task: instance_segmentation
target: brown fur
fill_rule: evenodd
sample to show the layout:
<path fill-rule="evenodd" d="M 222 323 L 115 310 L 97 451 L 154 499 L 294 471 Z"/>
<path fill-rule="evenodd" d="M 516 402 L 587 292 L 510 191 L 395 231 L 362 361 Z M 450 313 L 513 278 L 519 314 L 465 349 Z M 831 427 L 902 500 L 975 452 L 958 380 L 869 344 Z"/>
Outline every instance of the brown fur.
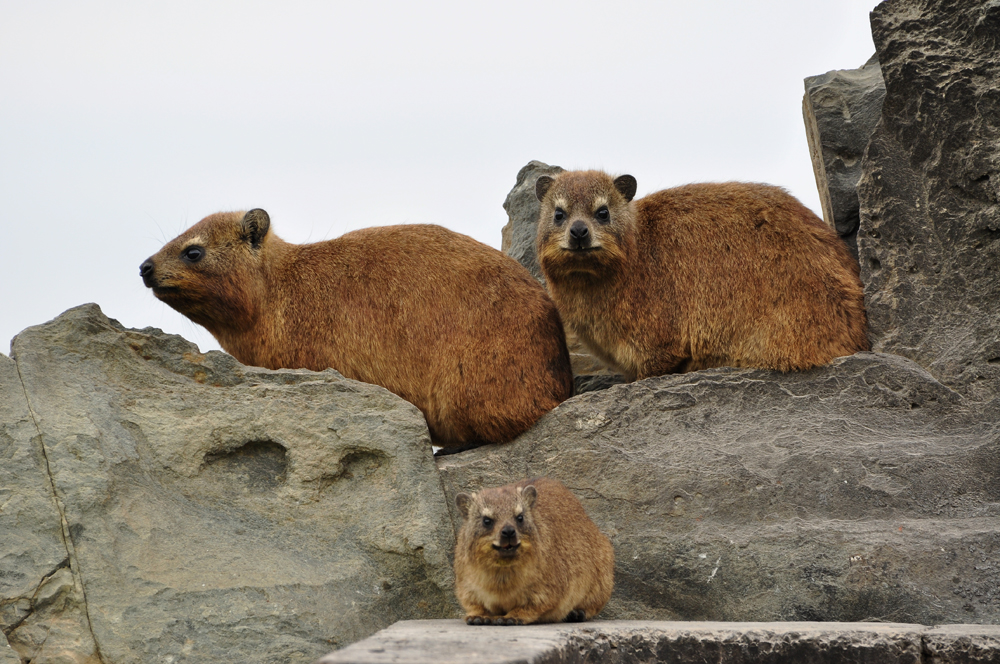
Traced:
<path fill-rule="evenodd" d="M 473 495 L 459 494 L 455 501 L 464 516 L 455 551 L 456 594 L 466 613 L 466 623 L 504 625 L 587 620 L 599 613 L 610 597 L 613 588 L 614 552 L 611 544 L 586 514 L 578 499 L 559 482 L 548 478 L 536 478 L 497 488 L 485 489 Z M 516 549 L 505 558 L 497 547 L 516 542 Z M 506 538 L 501 534 L 505 527 L 514 529 L 514 537 Z M 494 520 L 489 526 L 484 525 L 484 516 Z M 519 514 L 523 516 L 523 522 L 516 521 Z"/>
<path fill-rule="evenodd" d="M 336 369 L 349 378 L 379 384 L 416 405 L 425 415 L 434 443 L 443 446 L 510 441 L 571 394 L 572 377 L 559 314 L 541 286 L 514 260 L 470 238 L 433 225 L 414 225 L 368 228 L 329 241 L 300 245 L 286 243 L 274 234 L 264 210 L 211 214 L 165 246 L 140 267 L 145 282 L 159 299 L 208 329 L 224 349 L 245 364 L 272 368 Z M 181 254 L 194 244 L 205 249 L 198 262 L 185 261 Z"/>
<path fill-rule="evenodd" d="M 858 265 L 836 233 L 780 187 L 745 183 L 695 184 L 664 190 L 632 202 L 636 182 L 630 175 L 614 179 L 600 171 L 576 171 L 540 178 L 535 191 L 542 202 L 538 230 L 538 255 L 549 289 L 565 323 L 598 357 L 631 379 L 723 366 L 801 370 L 825 364 L 834 358 L 869 349 L 866 318 Z M 579 220 L 589 231 L 582 239 L 570 236 L 570 230 Z M 611 217 L 606 223 L 596 217 L 603 204 Z M 566 215 L 562 223 L 556 223 L 557 208 Z M 577 247 L 589 237 L 588 251 Z"/>

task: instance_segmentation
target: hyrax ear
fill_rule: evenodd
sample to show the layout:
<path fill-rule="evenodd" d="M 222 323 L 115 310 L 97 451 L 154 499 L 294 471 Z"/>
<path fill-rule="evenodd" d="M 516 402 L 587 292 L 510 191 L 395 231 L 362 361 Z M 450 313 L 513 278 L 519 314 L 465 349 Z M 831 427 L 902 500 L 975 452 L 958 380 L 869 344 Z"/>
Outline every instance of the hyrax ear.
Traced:
<path fill-rule="evenodd" d="M 545 195 L 553 183 L 555 178 L 546 175 L 542 175 L 536 180 L 535 189 L 535 194 L 538 201 L 542 201 L 544 199 Z"/>
<path fill-rule="evenodd" d="M 537 496 L 537 492 L 534 485 L 527 485 L 521 489 L 521 500 L 524 507 L 530 509 L 535 503 Z"/>
<path fill-rule="evenodd" d="M 469 494 L 463 493 L 459 493 L 455 499 L 456 505 L 461 513 L 463 518 L 466 519 L 469 517 L 469 513 L 472 503 L 472 498 Z"/>
<path fill-rule="evenodd" d="M 637 188 L 637 183 L 635 178 L 630 175 L 622 175 L 614 179 L 615 188 L 623 195 L 627 202 L 629 202 L 634 198 Z"/>
<path fill-rule="evenodd" d="M 261 242 L 268 232 L 270 221 L 268 213 L 262 209 L 257 208 L 246 213 L 241 223 L 243 237 L 248 240 L 255 249 L 260 247 Z"/>

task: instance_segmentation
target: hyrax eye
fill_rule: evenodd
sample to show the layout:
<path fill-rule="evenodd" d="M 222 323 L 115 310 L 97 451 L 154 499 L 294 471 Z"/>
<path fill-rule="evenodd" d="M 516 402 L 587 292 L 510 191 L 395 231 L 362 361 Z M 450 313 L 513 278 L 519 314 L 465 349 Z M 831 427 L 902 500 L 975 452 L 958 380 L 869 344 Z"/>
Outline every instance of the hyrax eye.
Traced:
<path fill-rule="evenodd" d="M 190 264 L 199 262 L 205 256 L 205 249 L 199 246 L 189 246 L 181 253 L 181 259 Z"/>
<path fill-rule="evenodd" d="M 482 519 L 482 523 L 484 527 L 488 529 L 492 527 L 493 523 L 493 519 L 492 519 L 488 517 L 483 517 Z"/>
<path fill-rule="evenodd" d="M 562 209 L 556 208 L 554 216 L 554 223 L 558 224 L 562 223 L 565 219 L 565 213 Z"/>
<path fill-rule="evenodd" d="M 599 221 L 606 222 L 610 221 L 610 214 L 609 210 L 607 206 L 603 206 L 595 212 L 595 216 Z"/>
<path fill-rule="evenodd" d="M 516 521 L 519 523 L 523 523 L 524 519 L 524 518 L 523 514 L 518 514 L 516 517 Z"/>

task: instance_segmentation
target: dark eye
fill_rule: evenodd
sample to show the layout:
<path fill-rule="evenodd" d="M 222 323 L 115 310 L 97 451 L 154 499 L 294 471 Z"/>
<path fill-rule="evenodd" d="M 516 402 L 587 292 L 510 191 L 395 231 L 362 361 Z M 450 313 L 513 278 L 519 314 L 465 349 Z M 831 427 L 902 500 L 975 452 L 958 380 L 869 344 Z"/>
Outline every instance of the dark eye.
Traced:
<path fill-rule="evenodd" d="M 563 222 L 565 218 L 565 213 L 563 210 L 556 208 L 554 216 L 554 220 L 557 225 Z"/>
<path fill-rule="evenodd" d="M 493 519 L 492 519 L 488 517 L 483 517 L 482 522 L 484 527 L 488 529 L 492 527 L 493 523 Z"/>
<path fill-rule="evenodd" d="M 596 211 L 595 216 L 599 221 L 606 222 L 610 220 L 610 214 L 608 208 L 605 206 L 603 206 Z"/>
<path fill-rule="evenodd" d="M 197 263 L 204 257 L 205 253 L 204 247 L 196 246 L 189 246 L 181 253 L 181 259 L 189 263 Z"/>
<path fill-rule="evenodd" d="M 518 514 L 516 517 L 517 522 L 519 523 L 523 523 L 524 519 L 524 518 L 523 514 Z"/>

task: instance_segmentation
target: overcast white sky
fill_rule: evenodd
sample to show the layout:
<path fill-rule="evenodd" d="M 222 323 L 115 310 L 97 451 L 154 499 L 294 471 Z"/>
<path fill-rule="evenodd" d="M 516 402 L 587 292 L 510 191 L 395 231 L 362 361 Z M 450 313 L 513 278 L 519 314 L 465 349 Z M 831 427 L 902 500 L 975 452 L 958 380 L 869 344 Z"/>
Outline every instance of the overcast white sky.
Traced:
<path fill-rule="evenodd" d="M 557 1 L 283 2 L 61 2 L 0 0 L 0 351 L 23 328 L 44 322 L 73 306 L 92 301 L 128 327 L 155 326 L 187 337 L 205 350 L 219 347 L 208 333 L 156 300 L 139 279 L 138 265 L 164 243 L 207 214 L 221 210 L 265 208 L 278 235 L 293 243 L 329 239 L 359 227 L 404 223 L 439 223 L 498 248 L 506 217 L 501 205 L 520 168 L 532 158 L 569 168 L 600 168 L 637 177 L 640 195 L 687 182 L 737 179 L 781 184 L 820 214 L 801 115 L 804 76 L 861 66 L 873 52 L 868 15 L 875 0 Z"/>

